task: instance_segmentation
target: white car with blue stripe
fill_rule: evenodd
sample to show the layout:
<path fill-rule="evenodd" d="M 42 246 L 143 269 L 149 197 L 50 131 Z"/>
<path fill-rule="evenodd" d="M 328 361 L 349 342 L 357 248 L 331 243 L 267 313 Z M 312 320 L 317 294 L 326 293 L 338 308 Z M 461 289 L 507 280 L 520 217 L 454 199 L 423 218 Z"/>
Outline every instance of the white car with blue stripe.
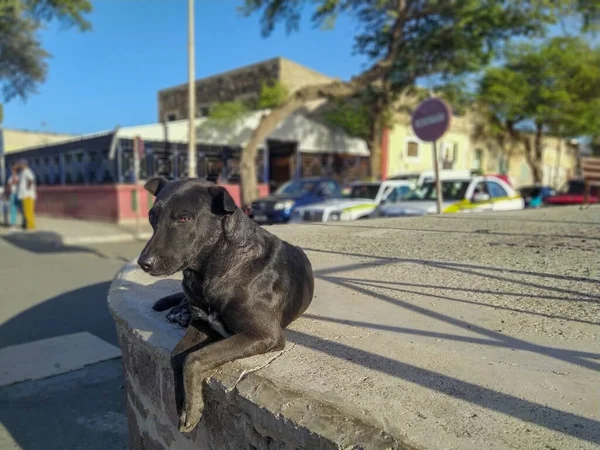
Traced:
<path fill-rule="evenodd" d="M 340 198 L 335 198 L 319 203 L 296 208 L 292 212 L 292 221 L 299 222 L 351 221 L 370 217 L 380 204 L 385 201 L 395 201 L 401 198 L 411 190 L 414 183 L 406 180 L 390 180 L 379 182 L 355 182 L 344 186 L 344 195 Z"/>

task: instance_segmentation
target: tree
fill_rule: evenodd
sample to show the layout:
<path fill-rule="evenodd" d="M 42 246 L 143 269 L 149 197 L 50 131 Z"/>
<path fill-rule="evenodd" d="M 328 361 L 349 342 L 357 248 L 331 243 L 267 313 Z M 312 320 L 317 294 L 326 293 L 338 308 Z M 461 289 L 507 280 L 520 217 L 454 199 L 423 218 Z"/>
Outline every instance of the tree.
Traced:
<path fill-rule="evenodd" d="M 57 19 L 63 26 L 74 26 L 80 30 L 85 31 L 90 29 L 90 24 L 83 15 L 90 12 L 92 8 L 90 0 L 5 0 L 0 3 L 0 100 L 7 102 L 17 97 L 24 99 L 36 91 L 36 87 L 45 80 L 48 68 L 46 62 L 50 56 L 43 48 L 37 35 L 44 23 L 49 23 Z"/>
<path fill-rule="evenodd" d="M 499 135 L 508 135 L 521 146 L 535 182 L 542 182 L 543 142 L 546 135 L 565 138 L 597 134 L 600 130 L 600 50 L 591 48 L 583 39 L 574 37 L 558 37 L 538 45 L 529 43 L 516 46 L 508 51 L 506 62 L 503 66 L 488 69 L 482 78 L 478 94 L 478 102 L 486 107 L 491 122 Z"/>
<path fill-rule="evenodd" d="M 417 79 L 437 75 L 451 76 L 476 70 L 489 62 L 500 45 L 510 37 L 519 36 L 541 35 L 547 24 L 556 22 L 557 7 L 571 5 L 578 11 L 584 8 L 590 24 L 599 10 L 592 2 L 573 0 L 460 0 L 450 1 L 428 0 L 246 0 L 240 11 L 247 16 L 257 13 L 261 14 L 262 35 L 267 36 L 282 22 L 289 33 L 298 30 L 302 10 L 308 5 L 315 8 L 311 19 L 316 26 L 334 27 L 336 17 L 342 14 L 350 14 L 356 23 L 355 52 L 369 57 L 371 64 L 370 68 L 348 81 L 335 81 L 330 83 L 304 87 L 291 94 L 285 102 L 264 116 L 241 154 L 242 203 L 248 204 L 257 197 L 255 158 L 258 148 L 279 122 L 310 100 L 351 97 L 374 84 L 379 84 L 384 95 L 376 102 L 373 114 L 380 114 L 394 103 L 394 97 L 414 85 Z M 379 150 L 374 148 L 375 154 L 372 158 L 371 167 L 378 167 Z"/>

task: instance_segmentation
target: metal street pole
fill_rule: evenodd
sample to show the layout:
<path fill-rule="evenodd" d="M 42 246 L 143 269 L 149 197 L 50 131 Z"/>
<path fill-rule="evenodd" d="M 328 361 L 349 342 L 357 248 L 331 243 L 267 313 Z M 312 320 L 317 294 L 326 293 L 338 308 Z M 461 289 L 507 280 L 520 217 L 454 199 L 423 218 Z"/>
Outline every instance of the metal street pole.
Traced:
<path fill-rule="evenodd" d="M 196 141 L 195 118 L 196 111 L 195 78 L 195 54 L 194 31 L 194 0 L 188 0 L 188 116 L 189 124 L 188 147 L 188 177 L 193 178 L 197 177 L 196 150 Z"/>
<path fill-rule="evenodd" d="M 134 172 L 135 181 L 134 188 L 134 200 L 136 207 L 135 211 L 136 225 L 136 238 L 139 238 L 141 233 L 141 204 L 139 192 L 140 184 L 140 137 L 136 135 L 133 140 L 133 150 Z"/>
<path fill-rule="evenodd" d="M 439 172 L 439 168 L 437 148 L 437 143 L 434 139 L 433 143 L 432 141 L 433 149 L 434 168 L 435 176 L 436 198 L 437 214 L 441 214 L 442 210 L 442 188 L 440 176 Z"/>

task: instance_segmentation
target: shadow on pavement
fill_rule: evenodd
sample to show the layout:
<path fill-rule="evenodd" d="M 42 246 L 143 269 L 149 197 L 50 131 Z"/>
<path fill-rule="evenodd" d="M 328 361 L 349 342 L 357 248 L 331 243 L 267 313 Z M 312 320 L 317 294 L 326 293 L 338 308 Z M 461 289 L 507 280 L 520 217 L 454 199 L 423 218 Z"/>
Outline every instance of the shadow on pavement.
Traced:
<path fill-rule="evenodd" d="M 105 281 L 58 295 L 25 311 L 9 320 L 0 326 L 0 348 L 85 331 L 89 332 L 114 345 L 119 346 L 114 324 L 107 305 L 107 294 L 111 281 Z"/>
<path fill-rule="evenodd" d="M 108 449 L 123 450 L 127 448 L 127 423 L 125 413 L 125 393 L 123 386 L 121 358 L 94 364 L 79 370 L 35 381 L 27 381 L 0 388 L 0 448 L 19 448 L 25 450 L 73 449 L 99 450 Z M 111 281 L 104 281 L 55 296 L 15 316 L 0 326 L 0 348 L 86 331 L 118 347 L 116 329 L 107 305 L 107 295 Z"/>
<path fill-rule="evenodd" d="M 106 258 L 106 256 L 96 250 L 87 247 L 66 245 L 63 244 L 63 240 L 61 235 L 57 233 L 48 231 L 33 231 L 29 232 L 16 232 L 3 235 L 1 238 L 8 243 L 23 250 L 38 254 L 67 253 L 74 253 L 76 252 L 91 253 L 101 258 Z"/>

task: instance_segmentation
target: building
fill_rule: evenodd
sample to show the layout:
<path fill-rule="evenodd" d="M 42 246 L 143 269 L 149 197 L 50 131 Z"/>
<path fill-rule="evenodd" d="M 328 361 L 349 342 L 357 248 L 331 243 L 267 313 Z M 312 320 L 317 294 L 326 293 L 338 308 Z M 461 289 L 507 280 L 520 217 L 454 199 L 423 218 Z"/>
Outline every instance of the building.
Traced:
<path fill-rule="evenodd" d="M 508 175 L 517 187 L 533 184 L 533 177 L 524 152 L 524 148 L 516 147 L 509 153 L 503 152 L 495 144 L 478 140 L 474 136 L 475 117 L 469 114 L 463 116 L 453 116 L 449 130 L 437 144 L 439 169 L 470 170 L 474 172 L 495 173 Z M 433 144 L 420 141 L 415 135 L 408 114 L 397 114 L 394 125 L 384 133 L 382 153 L 382 173 L 384 177 L 433 169 Z M 569 179 L 576 175 L 578 166 L 578 151 L 576 146 L 566 140 L 547 136 L 544 142 L 543 165 L 543 184 L 559 188 Z"/>
<path fill-rule="evenodd" d="M 35 174 L 38 187 L 37 211 L 43 214 L 120 222 L 135 220 L 137 212 L 146 215 L 154 199 L 138 185 L 134 171 L 134 140 L 140 137 L 142 148 L 139 179 L 143 180 L 156 176 L 175 179 L 187 176 L 188 120 L 174 121 L 123 128 L 75 137 L 58 142 L 21 149 L 5 156 L 8 167 L 19 159 L 25 159 Z M 364 140 L 349 137 L 339 130 L 335 130 L 316 122 L 300 113 L 296 113 L 283 120 L 259 148 L 256 161 L 260 195 L 268 195 L 269 189 L 296 177 L 315 175 L 334 175 L 341 179 L 352 180 L 367 176 L 369 151 Z M 213 124 L 206 118 L 197 118 L 197 177 L 221 184 L 228 190 L 238 205 L 240 204 L 240 153 L 267 110 L 249 114 L 233 126 L 224 129 Z M 138 208 L 136 188 L 142 200 Z"/>
<path fill-rule="evenodd" d="M 263 83 L 276 82 L 286 87 L 290 93 L 304 86 L 332 82 L 336 79 L 320 73 L 284 58 L 278 57 L 205 78 L 196 80 L 196 87 L 197 117 L 207 116 L 211 104 L 240 100 L 257 100 Z M 158 91 L 158 122 L 180 120 L 188 117 L 188 83 Z"/>
<path fill-rule="evenodd" d="M 0 132 L 1 136 L 0 141 L 3 142 L 3 149 L 5 154 L 7 154 L 21 149 L 34 146 L 50 144 L 54 142 L 59 142 L 76 136 L 71 134 L 36 131 L 6 128 L 0 128 Z"/>
<path fill-rule="evenodd" d="M 5 155 L 26 148 L 34 146 L 50 144 L 54 142 L 59 142 L 73 137 L 75 135 L 47 132 L 26 130 L 6 128 L 0 127 L 0 185 L 4 185 L 6 172 L 5 165 Z"/>

